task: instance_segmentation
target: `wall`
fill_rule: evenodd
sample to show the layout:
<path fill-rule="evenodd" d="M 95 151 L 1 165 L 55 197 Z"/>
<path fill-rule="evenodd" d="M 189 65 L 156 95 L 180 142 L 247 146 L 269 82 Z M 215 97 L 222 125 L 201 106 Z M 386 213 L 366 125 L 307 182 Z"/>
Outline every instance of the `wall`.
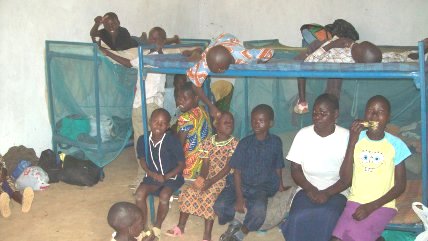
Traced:
<path fill-rule="evenodd" d="M 319 1 L 311 0 L 215 0 L 127 0 L 125 6 L 122 1 L 106 0 L 71 0 L 67 1 L 49 0 L 30 0 L 14 1 L 0 0 L 0 69 L 0 153 L 4 154 L 10 146 L 21 145 L 34 148 L 39 155 L 42 150 L 51 147 L 51 133 L 46 103 L 44 49 L 45 40 L 58 40 L 90 42 L 89 33 L 94 17 L 112 11 L 117 13 L 123 26 L 127 27 L 132 34 L 138 35 L 156 25 L 164 27 L 169 35 L 177 34 L 184 37 L 201 38 L 212 38 L 224 31 L 233 33 L 243 40 L 277 38 L 287 45 L 298 46 L 300 42 L 299 28 L 302 24 L 314 22 L 325 24 L 330 23 L 337 18 L 343 18 L 353 23 L 359 32 L 361 39 L 370 40 L 378 44 L 415 45 L 417 40 L 428 37 L 428 29 L 423 27 L 428 21 L 428 16 L 425 11 L 428 7 L 428 0 L 413 0 L 411 5 L 402 5 L 403 1 L 393 0 L 362 0 L 358 1 L 328 0 Z"/>

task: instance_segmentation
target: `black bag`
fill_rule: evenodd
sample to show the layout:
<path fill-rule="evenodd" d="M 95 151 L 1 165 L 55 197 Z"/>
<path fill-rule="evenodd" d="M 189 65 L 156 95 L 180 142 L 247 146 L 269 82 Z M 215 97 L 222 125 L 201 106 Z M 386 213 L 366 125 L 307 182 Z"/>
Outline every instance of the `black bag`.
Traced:
<path fill-rule="evenodd" d="M 61 162 L 58 155 L 57 155 L 50 149 L 46 149 L 41 153 L 38 164 L 48 175 L 49 177 L 49 183 L 55 183 L 59 182 L 59 174 L 62 168 L 61 166 Z"/>
<path fill-rule="evenodd" d="M 102 169 L 89 160 L 81 160 L 74 157 L 70 155 L 67 155 L 64 160 L 63 168 L 59 175 L 59 179 L 64 182 L 69 184 L 81 186 L 92 186 L 97 184 L 101 177 Z"/>

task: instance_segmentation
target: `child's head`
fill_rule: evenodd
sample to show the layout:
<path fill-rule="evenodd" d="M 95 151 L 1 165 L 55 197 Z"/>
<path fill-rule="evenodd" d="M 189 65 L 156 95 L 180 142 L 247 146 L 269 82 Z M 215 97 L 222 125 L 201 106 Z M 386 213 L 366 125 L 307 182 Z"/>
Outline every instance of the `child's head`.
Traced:
<path fill-rule="evenodd" d="M 267 132 L 273 125 L 274 117 L 274 112 L 272 108 L 268 105 L 264 104 L 260 104 L 253 108 L 252 112 L 251 113 L 251 125 L 253 130 L 255 134 Z"/>
<path fill-rule="evenodd" d="M 229 66 L 235 62 L 235 61 L 229 50 L 225 47 L 221 45 L 217 45 L 215 46 L 210 48 L 207 53 L 206 58 L 207 65 L 211 72 L 217 73 L 221 73 L 227 70 L 228 70 Z"/>
<path fill-rule="evenodd" d="M 163 43 L 166 39 L 166 33 L 164 29 L 160 27 L 154 27 L 149 31 L 148 42 L 151 44 L 155 44 L 159 42 L 159 41 L 163 41 Z"/>
<path fill-rule="evenodd" d="M 339 115 L 339 102 L 337 96 L 330 94 L 326 93 L 317 97 L 314 103 L 312 115 L 312 119 L 315 129 L 320 131 L 327 130 L 332 126 L 335 125 L 336 120 Z"/>
<path fill-rule="evenodd" d="M 234 119 L 233 114 L 227 111 L 222 113 L 221 113 L 220 117 L 214 121 L 214 126 L 216 127 L 217 133 L 217 134 L 225 136 L 229 136 L 232 135 L 234 128 Z"/>
<path fill-rule="evenodd" d="M 384 96 L 380 95 L 376 95 L 376 96 L 371 97 L 368 101 L 366 105 L 365 112 L 365 117 L 366 121 L 373 121 L 378 122 L 378 124 L 376 128 L 370 128 L 369 131 L 376 132 L 384 132 L 385 129 L 388 122 L 389 122 L 391 107 L 390 103 Z"/>
<path fill-rule="evenodd" d="M 370 42 L 366 41 L 365 41 L 361 43 L 356 43 L 352 46 L 351 51 L 352 56 L 355 62 L 358 63 L 378 63 L 382 61 L 382 54 L 381 50 L 377 46 Z"/>
<path fill-rule="evenodd" d="M 187 81 L 187 76 L 184 74 L 176 74 L 175 76 L 174 74 L 174 79 L 173 84 L 175 89 L 180 89 Z"/>
<path fill-rule="evenodd" d="M 142 231 L 144 227 L 142 211 L 138 208 L 135 204 L 127 202 L 118 202 L 113 205 L 110 209 L 108 213 L 107 219 L 108 223 L 116 232 L 121 234 L 126 233 L 132 237 L 138 237 Z"/>
<path fill-rule="evenodd" d="M 150 127 L 152 134 L 156 136 L 160 136 L 164 134 L 168 129 L 170 126 L 171 117 L 170 113 L 166 110 L 162 108 L 158 108 L 152 112 L 149 122 Z"/>
<path fill-rule="evenodd" d="M 120 26 L 120 22 L 117 15 L 113 12 L 107 12 L 103 17 L 103 25 L 106 30 L 111 34 L 117 33 L 117 29 L 118 30 Z"/>
<path fill-rule="evenodd" d="M 176 103 L 178 107 L 182 112 L 186 112 L 198 106 L 198 102 L 199 100 L 197 95 L 193 88 L 193 83 L 191 82 L 186 82 L 182 87 L 182 88 L 178 90 L 176 99 Z"/>

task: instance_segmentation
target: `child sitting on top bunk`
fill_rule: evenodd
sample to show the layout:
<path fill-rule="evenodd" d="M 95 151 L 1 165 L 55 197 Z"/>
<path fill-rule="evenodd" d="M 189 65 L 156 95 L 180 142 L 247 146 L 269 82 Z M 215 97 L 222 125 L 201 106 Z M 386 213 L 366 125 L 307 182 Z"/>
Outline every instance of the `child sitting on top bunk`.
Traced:
<path fill-rule="evenodd" d="M 184 233 L 186 224 L 190 214 L 205 218 L 205 224 L 203 237 L 203 241 L 207 241 L 212 240 L 212 228 L 214 223 L 215 215 L 213 208 L 214 203 L 218 196 L 225 186 L 226 176 L 231 170 L 228 164 L 229 160 L 233 153 L 239 141 L 232 135 L 234 127 L 234 122 L 233 115 L 229 112 L 224 112 L 214 123 L 217 133 L 210 138 L 203 140 L 199 154 L 202 161 L 202 166 L 201 171 L 192 186 L 188 187 L 181 192 L 179 197 L 180 207 L 180 215 L 178 224 L 168 231 L 167 235 L 176 237 L 180 236 Z"/>
<path fill-rule="evenodd" d="M 227 33 L 223 33 L 213 40 L 203 53 L 190 60 L 198 62 L 194 66 L 187 70 L 187 76 L 194 85 L 194 89 L 198 96 L 209 108 L 210 113 L 212 117 L 217 117 L 221 114 L 218 109 L 206 96 L 201 88 L 205 80 L 208 76 L 210 72 L 217 73 L 221 73 L 227 70 L 231 64 L 241 64 L 266 62 L 272 58 L 273 54 L 273 50 L 268 48 L 256 49 L 246 49 L 236 37 Z"/>
<path fill-rule="evenodd" d="M 314 46 L 309 46 L 306 52 L 304 52 L 295 58 L 297 60 L 304 60 L 304 62 L 318 62 L 341 63 L 377 63 L 382 62 L 386 63 L 393 62 L 413 62 L 418 59 L 418 55 L 417 51 L 393 52 L 388 52 L 382 53 L 379 47 L 368 41 L 357 43 L 351 39 L 347 38 L 340 38 L 336 36 L 332 39 L 327 41 L 317 48 Z M 303 114 L 308 112 L 308 104 L 306 100 L 306 95 L 305 90 L 306 80 L 303 78 L 298 78 L 298 100 L 294 108 L 294 112 L 298 114 Z M 342 79 L 329 79 L 327 83 L 326 92 L 327 93 L 333 94 L 340 98 Z M 428 50 L 428 38 L 424 39 L 425 47 L 424 53 L 426 54 Z"/>
<path fill-rule="evenodd" d="M 113 205 L 109 210 L 107 217 L 108 224 L 116 231 L 112 235 L 111 241 L 141 241 L 143 237 L 144 233 L 142 233 L 144 227 L 142 211 L 134 204 L 127 202 L 118 202 Z"/>
<path fill-rule="evenodd" d="M 214 210 L 218 217 L 219 224 L 223 225 L 230 221 L 229 227 L 226 232 L 220 236 L 220 240 L 235 241 L 241 241 L 251 231 L 258 231 L 264 222 L 266 217 L 268 198 L 273 196 L 279 191 L 285 191 L 282 178 L 282 169 L 284 166 L 284 159 L 282 149 L 282 140 L 277 136 L 269 133 L 269 129 L 273 126 L 274 118 L 274 113 L 272 108 L 265 104 L 260 104 L 253 109 L 251 113 L 251 124 L 254 134 L 246 137 L 240 141 L 231 158 L 229 164 L 234 170 L 233 174 L 226 177 L 226 186 L 218 197 L 214 205 Z M 243 223 L 235 219 L 234 220 L 235 212 L 246 213 Z"/>
<path fill-rule="evenodd" d="M 156 222 L 150 231 L 145 233 L 146 237 L 142 240 L 159 240 L 161 232 L 161 227 L 166 217 L 169 210 L 169 202 L 171 195 L 181 187 L 184 183 L 182 172 L 185 165 L 185 160 L 182 145 L 176 136 L 167 131 L 170 126 L 171 116 L 167 110 L 160 108 L 153 111 L 149 121 L 151 130 L 148 139 L 148 160 L 146 160 L 146 150 L 144 140 L 144 136 L 139 137 L 137 146 L 138 158 L 146 174 L 142 182 L 137 189 L 136 194 L 136 204 L 142 211 L 145 228 L 147 230 L 147 205 L 146 201 L 148 196 L 155 194 L 159 196 L 159 204 L 157 210 Z"/>
<path fill-rule="evenodd" d="M 0 157 L 0 212 L 2 216 L 6 218 L 11 215 L 10 202 L 11 198 L 18 203 L 22 205 L 21 210 L 24 214 L 30 211 L 34 196 L 34 193 L 31 187 L 26 187 L 22 193 L 15 188 L 15 184 L 7 172 L 6 165 L 1 156 Z"/>
<path fill-rule="evenodd" d="M 199 176 L 202 163 L 200 157 L 201 143 L 211 135 L 212 131 L 210 119 L 204 108 L 204 107 L 198 105 L 199 100 L 192 86 L 192 82 L 186 82 L 178 92 L 177 94 L 176 101 L 178 107 L 182 113 L 178 118 L 177 125 L 177 132 L 184 151 L 186 161 L 183 175 L 187 179 L 194 179 Z"/>
<path fill-rule="evenodd" d="M 385 131 L 386 126 L 390 119 L 391 107 L 389 102 L 385 97 L 378 95 L 368 100 L 365 110 L 365 121 L 355 120 L 351 126 L 348 146 L 340 172 L 347 184 L 352 184 L 345 209 L 339 219 L 333 232 L 334 240 L 344 241 L 353 240 L 376 241 L 374 240 L 385 240 L 380 236 L 386 226 L 397 213 L 395 199 L 403 193 L 406 187 L 406 172 L 404 160 L 410 156 L 411 152 L 403 141 Z M 369 129 L 363 130 L 367 125 Z"/>

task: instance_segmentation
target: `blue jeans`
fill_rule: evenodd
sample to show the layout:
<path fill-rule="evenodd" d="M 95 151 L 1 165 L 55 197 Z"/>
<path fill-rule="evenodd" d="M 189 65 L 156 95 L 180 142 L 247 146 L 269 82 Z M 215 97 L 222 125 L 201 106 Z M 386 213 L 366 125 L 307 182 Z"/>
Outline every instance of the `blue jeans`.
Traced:
<path fill-rule="evenodd" d="M 284 236 L 287 241 L 327 241 L 331 240 L 332 232 L 346 204 L 347 198 L 341 194 L 337 194 L 331 197 L 326 203 L 320 204 L 313 203 L 307 195 L 305 191 L 301 190 L 295 195 L 287 220 L 282 224 L 281 229 Z"/>

